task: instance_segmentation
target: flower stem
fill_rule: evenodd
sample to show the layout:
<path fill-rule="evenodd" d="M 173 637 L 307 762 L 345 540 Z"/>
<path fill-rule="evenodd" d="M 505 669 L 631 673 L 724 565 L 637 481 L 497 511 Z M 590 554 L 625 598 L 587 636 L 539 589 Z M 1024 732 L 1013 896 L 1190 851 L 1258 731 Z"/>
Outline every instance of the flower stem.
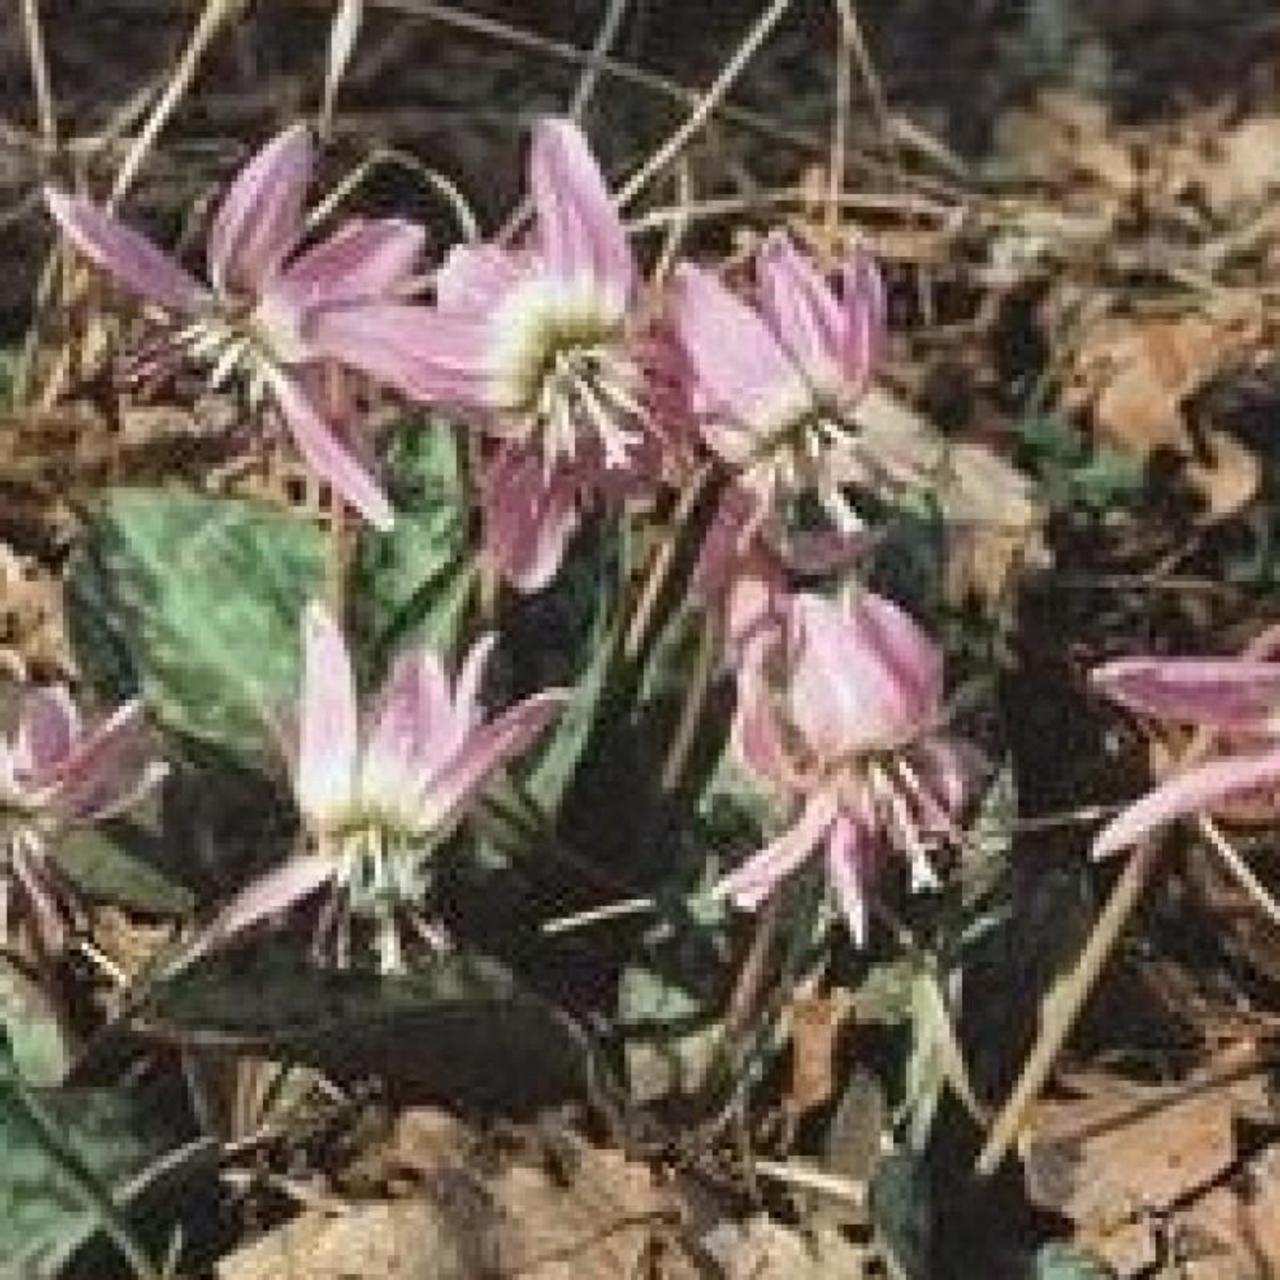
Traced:
<path fill-rule="evenodd" d="M 347 591 L 352 545 L 352 527 L 347 506 L 343 499 L 335 493 L 333 497 L 334 507 L 328 531 L 328 548 L 326 584 L 326 594 L 331 613 L 342 627 L 346 622 Z"/>

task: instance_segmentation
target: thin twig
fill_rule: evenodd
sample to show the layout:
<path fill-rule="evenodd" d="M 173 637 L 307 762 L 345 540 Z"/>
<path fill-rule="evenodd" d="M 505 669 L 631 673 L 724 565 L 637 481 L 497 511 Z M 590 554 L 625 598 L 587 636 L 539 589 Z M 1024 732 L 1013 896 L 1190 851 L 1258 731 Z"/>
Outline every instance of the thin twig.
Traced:
<path fill-rule="evenodd" d="M 1161 833 L 1152 834 L 1138 845 L 1118 879 L 1071 972 L 1059 982 L 1043 1002 L 1041 1027 L 1012 1091 L 989 1130 L 974 1167 L 979 1176 L 989 1176 L 1001 1165 L 1022 1126 L 1028 1111 L 1040 1095 L 1056 1061 L 1089 998 L 1134 907 L 1140 899 L 1162 847 Z M 1203 730 L 1196 733 L 1178 763 L 1182 770 L 1199 761 L 1213 744 L 1213 733 Z"/>
<path fill-rule="evenodd" d="M 1162 846 L 1158 836 L 1144 841 L 1129 859 L 1083 949 L 1071 973 L 1045 999 L 1040 1032 L 1024 1064 L 1014 1088 L 991 1126 L 974 1169 L 981 1176 L 989 1176 L 1000 1166 L 1021 1129 L 1026 1113 L 1039 1096 L 1047 1079 L 1130 914 L 1140 897 Z"/>
<path fill-rule="evenodd" d="M 841 207 L 840 199 L 843 192 L 845 173 L 845 160 L 851 99 L 851 68 L 853 57 L 852 15 L 848 0 L 835 0 L 837 20 L 837 39 L 834 80 L 831 149 L 828 165 L 827 218 L 827 231 L 833 245 L 839 231 Z"/>
<path fill-rule="evenodd" d="M 680 538 L 711 476 L 710 467 L 703 466 L 691 476 L 680 494 L 663 539 L 654 555 L 639 592 L 626 629 L 623 652 L 628 659 L 636 659 L 649 636 L 654 613 L 675 561 Z"/>
<path fill-rule="evenodd" d="M 107 209 L 114 210 L 127 193 L 160 134 L 182 99 L 190 89 L 201 62 L 218 34 L 243 6 L 246 0 L 207 0 L 168 83 L 153 107 L 118 171 L 107 202 Z"/>
<path fill-rule="evenodd" d="M 624 208 L 660 173 L 682 152 L 689 142 L 702 128 L 735 83 L 751 59 L 773 32 L 790 7 L 791 0 L 772 0 L 745 35 L 712 84 L 700 98 L 686 119 L 624 184 L 617 197 L 619 207 Z"/>
<path fill-rule="evenodd" d="M 470 244 L 480 238 L 479 221 L 461 189 L 448 176 L 424 164 L 410 153 L 396 148 L 379 146 L 343 177 L 307 215 L 308 226 L 314 228 L 326 221 L 348 197 L 368 180 L 375 170 L 382 167 L 398 168 L 418 178 L 445 202 L 452 213 L 464 240 Z"/>
<path fill-rule="evenodd" d="M 861 1208 L 867 1204 L 867 1186 L 864 1182 L 847 1178 L 794 1162 L 781 1162 L 757 1158 L 752 1161 L 752 1168 L 756 1175 L 788 1186 L 816 1192 Z"/>
<path fill-rule="evenodd" d="M 657 903 L 651 896 L 636 896 L 605 904 L 546 921 L 541 925 L 541 933 L 551 936 L 570 932 L 585 927 L 638 915 L 650 914 L 657 910 Z"/>
<path fill-rule="evenodd" d="M 617 80 L 688 105 L 696 105 L 704 96 L 684 84 L 615 56 L 594 56 L 592 51 L 545 36 L 513 24 L 436 0 L 370 0 L 376 7 L 429 20 L 513 47 L 540 54 L 575 67 L 597 65 L 602 72 Z M 816 134 L 780 123 L 776 117 L 724 101 L 717 103 L 714 112 L 725 121 L 810 154 L 824 154 L 828 140 Z M 886 166 L 860 153 L 859 160 L 873 171 L 884 173 Z M 921 178 L 924 185 L 939 191 L 943 188 L 932 179 Z M 308 0 L 312 7 L 321 0 Z"/>
<path fill-rule="evenodd" d="M 677 216 L 668 223 L 661 247 L 655 260 L 651 278 L 655 288 L 661 288 L 671 274 L 677 261 L 689 224 L 689 219 L 679 216 L 680 208 L 690 206 L 693 193 L 693 171 L 687 157 L 680 157 L 675 163 L 675 184 L 677 200 L 676 212 Z"/>
<path fill-rule="evenodd" d="M 22 20 L 36 103 L 37 117 L 42 149 L 46 160 L 56 152 L 58 143 L 56 114 L 55 110 L 38 0 L 22 0 Z"/>
<path fill-rule="evenodd" d="M 628 0 L 611 0 L 589 54 L 589 60 L 582 71 L 569 108 L 569 116 L 577 122 L 582 121 L 598 83 L 603 69 L 602 60 L 609 53 L 616 41 L 627 8 Z"/>
<path fill-rule="evenodd" d="M 791 187 L 754 191 L 748 194 L 714 197 L 689 203 L 651 209 L 627 221 L 628 230 L 634 234 L 662 229 L 678 222 L 730 217 L 766 211 L 779 206 L 806 205 L 813 201 L 813 192 L 805 187 Z M 837 200 L 841 208 L 874 213 L 900 213 L 915 218 L 929 217 L 944 222 L 956 220 L 963 212 L 960 207 L 909 194 L 898 195 L 861 192 L 841 194 Z"/>
<path fill-rule="evenodd" d="M 1214 819 L 1203 813 L 1196 817 L 1197 827 L 1251 901 L 1273 925 L 1280 927 L 1280 906 L 1225 835 Z"/>
<path fill-rule="evenodd" d="M 703 617 L 694 667 L 688 682 L 679 717 L 669 743 L 661 774 L 661 788 L 664 794 L 672 794 L 679 783 L 695 741 L 720 655 L 719 628 L 711 613 Z"/>

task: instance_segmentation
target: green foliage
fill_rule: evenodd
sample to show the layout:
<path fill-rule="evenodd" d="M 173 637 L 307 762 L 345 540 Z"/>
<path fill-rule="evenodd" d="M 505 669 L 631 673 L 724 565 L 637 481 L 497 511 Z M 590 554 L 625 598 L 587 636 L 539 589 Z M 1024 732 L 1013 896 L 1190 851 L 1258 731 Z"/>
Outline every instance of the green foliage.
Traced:
<path fill-rule="evenodd" d="M 165 916 L 187 916 L 195 907 L 195 895 L 191 888 L 175 879 L 164 866 L 163 849 L 159 838 L 133 822 L 117 821 L 71 832 L 58 844 L 58 865 L 83 895 L 92 900 L 108 902 L 150 915 Z"/>
<path fill-rule="evenodd" d="M 664 918 L 645 932 L 637 958 L 622 972 L 618 995 L 619 1034 L 623 1037 L 630 1095 L 635 1103 L 644 1104 L 670 1095 L 694 1097 L 705 1087 L 722 1037 L 722 1013 L 727 995 L 724 978 L 729 962 L 722 932 L 727 913 L 724 903 L 700 894 L 665 904 Z"/>
<path fill-rule="evenodd" d="M 1054 1242 L 1040 1249 L 1034 1256 L 1027 1274 L 1027 1280 L 1106 1280 L 1110 1273 L 1101 1264 L 1070 1246 Z"/>
<path fill-rule="evenodd" d="M 0 410 L 7 410 L 14 407 L 15 385 L 21 359 L 21 351 L 10 348 L 0 348 Z"/>
<path fill-rule="evenodd" d="M 260 949 L 221 956 L 154 986 L 146 1013 L 147 1027 L 166 1038 L 197 1042 L 205 1039 L 346 1075 L 378 1074 L 388 1081 L 460 1104 L 523 1109 L 581 1096 L 590 1064 L 586 1039 L 568 1018 L 522 986 L 503 966 L 486 957 L 455 951 L 436 957 L 423 970 L 396 975 L 317 969 L 291 949 Z"/>
<path fill-rule="evenodd" d="M 869 1189 L 869 1207 L 877 1245 L 894 1280 L 928 1280 L 933 1275 L 932 1264 L 933 1208 L 928 1169 L 923 1157 L 909 1150 L 898 1150 L 885 1155 L 877 1164 Z"/>
<path fill-rule="evenodd" d="M 383 462 L 389 497 L 396 512 L 396 525 L 385 535 L 364 527 L 359 533 L 351 576 L 353 619 L 366 676 L 379 677 L 396 651 L 408 645 L 425 643 L 445 652 L 454 648 L 474 579 L 474 568 L 467 554 L 467 501 L 457 438 L 452 426 L 438 420 L 409 421 L 392 435 Z"/>
<path fill-rule="evenodd" d="M 1058 510 L 1075 509 L 1097 516 L 1132 503 L 1141 495 L 1144 481 L 1142 464 L 1130 455 L 1107 446 L 1091 449 L 1086 439 L 1077 429 L 1060 417 L 1045 415 L 1029 417 L 1019 424 L 1018 429 L 1025 464 L 1038 481 L 1051 508 Z"/>
<path fill-rule="evenodd" d="M 62 1018 L 51 994 L 30 974 L 11 959 L 0 957 L 0 1043 L 6 1037 L 14 1068 L 24 1081 L 37 1086 L 54 1086 L 64 1079 L 72 1063 L 72 1046 Z"/>
<path fill-rule="evenodd" d="M 0 1272 L 33 1280 L 55 1280 L 100 1231 L 109 1237 L 137 1276 L 156 1276 L 130 1219 L 174 1222 L 172 1205 L 167 1203 L 163 1215 L 154 1212 L 158 1200 L 169 1201 L 180 1190 L 211 1182 L 217 1171 L 211 1144 L 197 1142 L 175 1153 L 173 1133 L 152 1098 L 109 1089 L 76 1089 L 41 1095 L 21 1082 L 8 1059 L 0 1065 L 0 1147 L 6 1155 L 0 1167 Z M 104 1263 L 93 1267 L 92 1274 L 107 1274 Z"/>
<path fill-rule="evenodd" d="M 115 698 L 140 690 L 162 725 L 176 733 L 219 748 L 243 763 L 259 759 L 269 744 L 269 723 L 294 699 L 298 677 L 300 618 L 305 602 L 322 591 L 325 559 L 322 535 L 313 525 L 250 502 L 147 490 L 121 489 L 109 493 L 91 526 L 69 584 L 69 615 L 77 656 L 87 674 Z"/>

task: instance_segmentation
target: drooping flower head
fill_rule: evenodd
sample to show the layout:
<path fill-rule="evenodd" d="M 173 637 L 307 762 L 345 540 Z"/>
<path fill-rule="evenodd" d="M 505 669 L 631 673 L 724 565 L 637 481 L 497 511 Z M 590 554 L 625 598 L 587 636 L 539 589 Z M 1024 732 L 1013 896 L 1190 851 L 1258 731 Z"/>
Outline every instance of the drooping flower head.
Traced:
<path fill-rule="evenodd" d="M 55 867 L 56 841 L 68 831 L 116 815 L 131 806 L 164 775 L 165 768 L 149 754 L 143 728 L 141 703 L 127 703 L 96 727 L 87 731 L 66 686 L 35 686 L 23 693 L 13 737 L 0 740 L 0 851 L 0 938 L 9 938 L 11 917 L 20 917 L 46 952 L 59 948 L 76 911 L 73 891 Z"/>
<path fill-rule="evenodd" d="M 483 482 L 486 547 L 505 577 L 524 590 L 542 587 L 554 575 L 569 536 L 603 485 L 624 486 L 652 445 L 650 413 L 634 340 L 635 262 L 619 213 L 581 131 L 569 120 L 543 119 L 533 127 L 528 165 L 534 224 L 525 240 L 514 247 L 495 243 L 453 248 L 437 277 L 435 311 L 421 345 L 430 350 L 420 364 L 417 391 L 421 397 L 479 417 L 480 426 L 499 441 Z"/>
<path fill-rule="evenodd" d="M 803 592 L 789 598 L 780 626 L 762 631 L 747 642 L 738 676 L 738 702 L 733 731 L 734 750 L 746 769 L 789 801 L 798 812 L 792 827 L 723 880 L 719 889 L 744 909 L 754 910 L 783 880 L 819 850 L 824 856 L 828 878 L 855 940 L 865 937 L 867 887 L 879 858 L 893 851 L 908 859 L 913 888 L 935 883 L 930 847 L 954 834 L 972 780 L 974 749 L 942 733 L 943 669 L 941 651 L 899 607 L 883 597 L 865 592 L 841 601 Z"/>
<path fill-rule="evenodd" d="M 875 481 L 877 460 L 862 449 L 850 414 L 867 388 L 883 339 L 886 300 L 879 274 L 869 260 L 858 255 L 840 269 L 836 288 L 783 231 L 768 235 L 755 258 L 755 306 L 737 295 L 708 270 L 686 263 L 676 270 L 672 317 L 694 376 L 706 444 L 735 469 L 764 516 L 785 497 L 812 492 L 825 506 L 839 530 L 850 532 L 861 524 L 841 492 L 842 485 Z"/>
<path fill-rule="evenodd" d="M 566 695 L 559 690 L 539 692 L 486 721 L 480 698 L 481 678 L 494 638 L 484 637 L 471 648 L 452 683 L 438 654 L 426 648 L 400 655 L 373 705 L 361 716 L 350 657 L 340 630 L 322 605 L 311 604 L 304 619 L 302 685 L 294 737 L 288 745 L 294 794 L 312 847 L 244 891 L 221 916 L 217 932 L 226 937 L 329 883 L 337 884 L 353 910 L 385 918 L 412 908 L 421 896 L 424 861 L 435 843 L 450 831 L 491 774 L 526 751 L 562 707 Z"/>
<path fill-rule="evenodd" d="M 1096 836 L 1092 849 L 1096 857 L 1110 854 L 1132 845 L 1165 824 L 1251 793 L 1272 790 L 1280 783 L 1280 662 L 1266 655 L 1275 648 L 1277 635 L 1269 631 L 1237 658 L 1126 658 L 1107 663 L 1091 672 L 1093 687 L 1129 710 L 1161 720 L 1209 731 L 1218 747 L 1212 758 L 1181 771 L 1117 814 Z"/>
<path fill-rule="evenodd" d="M 347 502 L 379 529 L 390 526 L 393 514 L 384 495 L 351 450 L 351 422 L 332 420 L 314 390 L 320 365 L 357 370 L 402 389 L 412 362 L 411 337 L 417 308 L 397 300 L 407 286 L 424 237 L 420 228 L 399 220 L 350 220 L 314 247 L 300 248 L 305 231 L 304 202 L 316 159 L 307 127 L 298 124 L 275 137 L 248 162 L 229 188 L 213 220 L 207 244 L 208 285 L 203 284 L 148 239 L 85 198 L 47 189 L 46 201 L 60 227 L 82 253 L 132 291 L 179 322 L 178 345 L 190 355 L 208 364 L 215 387 L 237 374 L 245 379 L 253 405 L 269 399 L 278 409 L 305 461 Z"/>

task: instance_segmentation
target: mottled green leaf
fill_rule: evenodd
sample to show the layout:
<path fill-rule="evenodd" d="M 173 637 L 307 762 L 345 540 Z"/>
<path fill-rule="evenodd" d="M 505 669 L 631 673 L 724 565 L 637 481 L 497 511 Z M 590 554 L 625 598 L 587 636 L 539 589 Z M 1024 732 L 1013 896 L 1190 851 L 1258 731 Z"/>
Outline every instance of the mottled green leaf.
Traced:
<path fill-rule="evenodd" d="M 1056 1241 L 1041 1248 L 1036 1254 L 1027 1273 L 1027 1280 L 1106 1280 L 1110 1274 L 1106 1268 L 1092 1258 L 1070 1246 Z"/>
<path fill-rule="evenodd" d="M 325 557 L 322 535 L 312 524 L 252 502 L 161 491 L 122 489 L 109 493 L 92 523 L 69 583 L 70 620 L 77 656 L 85 671 L 116 698 L 139 689 L 145 695 L 160 722 L 171 730 L 226 750 L 243 761 L 259 758 L 269 742 L 268 722 L 294 698 L 299 666 L 299 619 L 306 601 L 323 590 Z"/>
<path fill-rule="evenodd" d="M 136 1232 L 163 1227 L 166 1235 L 150 1242 L 153 1254 L 167 1242 L 167 1232 L 177 1225 L 174 1196 L 214 1185 L 216 1158 L 212 1144 L 203 1141 L 175 1147 L 175 1135 L 154 1098 L 101 1088 L 37 1092 L 20 1085 L 6 1068 L 0 1082 L 0 1230 L 0 1274 L 31 1280 L 53 1280 L 64 1276 L 71 1261 L 103 1233 L 141 1253 Z M 98 1243 L 94 1263 L 86 1259 L 76 1275 L 116 1274 L 105 1244 Z"/>
<path fill-rule="evenodd" d="M 933 1208 L 928 1167 L 923 1157 L 907 1150 L 897 1150 L 888 1154 L 878 1163 L 869 1188 L 869 1206 L 877 1244 L 894 1280 L 928 1280 L 932 1277 L 933 1229 Z"/>
<path fill-rule="evenodd" d="M 359 532 L 351 577 L 352 615 L 368 675 L 379 676 L 395 652 L 409 644 L 424 643 L 447 653 L 454 648 L 473 582 L 473 566 L 467 554 L 468 504 L 456 433 L 448 423 L 432 419 L 413 420 L 404 423 L 391 437 L 384 458 L 385 483 L 396 514 L 395 526 L 386 534 L 364 527 Z"/>

